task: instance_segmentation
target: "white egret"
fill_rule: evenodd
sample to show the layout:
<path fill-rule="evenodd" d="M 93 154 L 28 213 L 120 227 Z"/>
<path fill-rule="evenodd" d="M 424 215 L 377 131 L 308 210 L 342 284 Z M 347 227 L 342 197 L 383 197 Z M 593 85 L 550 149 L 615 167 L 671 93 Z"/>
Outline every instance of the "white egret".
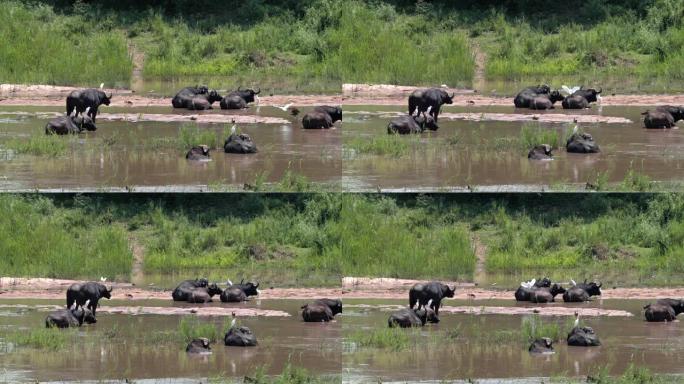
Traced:
<path fill-rule="evenodd" d="M 100 89 L 103 89 L 104 87 L 104 83 L 101 83 L 100 85 Z"/>
<path fill-rule="evenodd" d="M 231 128 L 231 135 L 237 134 L 236 133 L 237 128 L 235 124 L 233 124 L 233 126 Z"/>
<path fill-rule="evenodd" d="M 581 89 L 581 87 L 577 86 L 575 86 L 571 88 L 565 85 L 562 85 L 562 90 L 569 95 L 570 95 L 577 91 Z"/>
<path fill-rule="evenodd" d="M 575 328 L 579 326 L 579 313 L 577 312 L 575 312 L 575 317 L 574 326 Z"/>
<path fill-rule="evenodd" d="M 293 103 L 289 103 L 287 104 L 282 106 L 276 105 L 273 106 L 277 108 L 278 108 L 286 112 L 287 112 L 289 108 L 293 105 Z"/>

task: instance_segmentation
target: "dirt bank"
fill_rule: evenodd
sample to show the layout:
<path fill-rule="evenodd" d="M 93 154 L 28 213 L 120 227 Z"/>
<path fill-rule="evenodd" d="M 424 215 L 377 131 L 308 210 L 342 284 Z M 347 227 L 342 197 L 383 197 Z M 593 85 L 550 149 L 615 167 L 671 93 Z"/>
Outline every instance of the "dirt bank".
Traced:
<path fill-rule="evenodd" d="M 138 306 L 109 306 L 104 303 L 97 310 L 98 313 L 120 314 L 131 315 L 183 315 L 194 314 L 198 316 L 225 316 L 246 317 L 291 317 L 289 313 L 278 310 L 271 310 L 251 308 L 231 307 L 222 307 L 207 305 L 203 306 L 183 307 L 160 307 Z M 42 311 L 51 311 L 64 308 L 63 306 L 55 305 L 34 305 L 10 304 L 8 305 L 0 305 L 0 308 L 25 309 L 36 309 Z"/>
<path fill-rule="evenodd" d="M 324 104 L 343 105 L 391 105 L 402 106 L 406 105 L 406 95 L 417 87 L 382 85 L 356 84 L 346 84 L 342 94 L 336 95 L 265 95 L 260 98 L 260 106 L 281 106 L 292 102 L 294 106 L 304 107 Z M 63 106 L 66 94 L 77 88 L 71 87 L 60 87 L 41 85 L 29 85 L 1 84 L 0 89 L 0 105 L 12 106 L 23 105 L 46 106 Z M 602 98 L 602 106 L 650 106 L 668 104 L 684 105 L 684 94 L 669 95 L 665 94 L 659 95 L 608 95 Z M 129 90 L 113 89 L 105 89 L 106 92 L 113 92 L 112 106 L 121 107 L 171 106 L 171 98 L 138 95 Z M 512 96 L 504 97 L 496 97 L 483 95 L 462 89 L 448 89 L 457 93 L 452 101 L 454 106 L 506 106 L 513 107 Z"/>
<path fill-rule="evenodd" d="M 274 299 L 287 299 L 306 300 L 323 297 L 333 297 L 345 299 L 394 299 L 403 300 L 407 298 L 407 292 L 409 287 L 417 281 L 413 280 L 351 278 L 344 278 L 340 288 L 275 288 L 262 290 L 259 298 L 263 300 Z M 51 299 L 60 300 L 64 298 L 64 291 L 68 285 L 74 282 L 70 280 L 0 278 L 0 282 L 4 282 L 0 287 L 0 299 Z M 684 287 L 676 288 L 625 288 L 603 289 L 601 299 L 631 299 L 647 301 L 662 298 L 679 298 L 684 297 Z M 126 283 L 120 284 L 114 283 L 113 299 L 120 300 L 145 300 L 150 299 L 171 300 L 171 290 L 155 290 L 148 287 L 139 287 Z M 466 284 L 458 284 L 454 299 L 465 300 L 487 300 L 491 299 L 506 300 L 514 300 L 513 290 L 497 290 L 481 288 Z"/>

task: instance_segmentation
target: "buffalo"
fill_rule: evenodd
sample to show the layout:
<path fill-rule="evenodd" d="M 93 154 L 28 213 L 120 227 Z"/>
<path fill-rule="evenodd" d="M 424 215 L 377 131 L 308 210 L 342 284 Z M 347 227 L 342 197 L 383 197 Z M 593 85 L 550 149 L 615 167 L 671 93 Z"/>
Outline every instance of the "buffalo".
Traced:
<path fill-rule="evenodd" d="M 436 125 L 432 116 L 418 115 L 416 116 L 404 115 L 391 120 L 387 127 L 388 134 L 412 134 L 421 133 L 428 129 L 433 131 L 438 129 L 438 126 Z"/>
<path fill-rule="evenodd" d="M 112 94 L 107 95 L 102 91 L 98 89 L 85 89 L 73 91 L 67 96 L 66 103 L 66 114 L 71 115 L 73 111 L 76 111 L 76 115 L 84 113 L 88 109 L 87 115 L 92 119 L 93 123 L 95 123 L 99 105 L 110 105 Z"/>
<path fill-rule="evenodd" d="M 210 148 L 206 145 L 200 145 L 191 148 L 186 154 L 186 159 L 191 160 L 199 161 L 200 160 L 210 160 Z"/>
<path fill-rule="evenodd" d="M 539 280 L 534 279 L 529 282 L 525 282 L 520 285 L 514 294 L 516 301 L 530 301 L 533 293 L 536 289 L 541 288 L 547 288 L 551 287 L 551 280 L 546 277 Z"/>
<path fill-rule="evenodd" d="M 238 95 L 228 95 L 220 101 L 220 108 L 223 109 L 234 109 L 234 110 L 247 108 L 247 103 L 243 98 Z"/>
<path fill-rule="evenodd" d="M 429 88 L 431 89 L 419 90 L 414 91 L 409 97 L 408 102 L 408 109 L 409 115 L 413 115 L 416 111 L 418 114 L 426 112 L 430 109 L 429 113 L 433 118 L 436 124 L 437 122 L 441 106 L 445 104 L 452 104 L 454 95 L 453 93 L 450 95 L 442 89 L 436 88 Z"/>
<path fill-rule="evenodd" d="M 338 299 L 318 299 L 311 303 L 306 304 L 301 307 L 303 320 L 306 322 L 328 322 L 334 319 L 335 314 L 342 313 L 342 302 Z"/>
<path fill-rule="evenodd" d="M 530 296 L 530 301 L 534 303 L 545 303 L 554 302 L 557 295 L 565 293 L 566 291 L 563 287 L 557 284 L 553 284 L 550 288 L 546 287 L 538 288 L 534 290 Z"/>
<path fill-rule="evenodd" d="M 597 283 L 593 282 L 589 283 L 585 282 L 576 285 L 570 288 L 563 294 L 563 298 L 564 302 L 582 302 L 589 301 L 592 296 L 600 296 L 601 292 L 600 289 L 603 283 Z"/>
<path fill-rule="evenodd" d="M 537 145 L 531 149 L 528 153 L 528 159 L 535 160 L 549 160 L 553 159 L 552 151 L 552 147 L 547 144 L 540 144 L 542 145 Z"/>
<path fill-rule="evenodd" d="M 207 288 L 209 285 L 208 280 L 204 278 L 200 278 L 193 280 L 186 280 L 182 282 L 176 287 L 172 293 L 172 297 L 174 301 L 188 301 L 190 298 L 193 290 L 197 288 Z"/>
<path fill-rule="evenodd" d="M 582 109 L 589 108 L 589 104 L 592 102 L 596 102 L 600 96 L 599 95 L 602 91 L 602 89 L 597 90 L 589 88 L 591 89 L 580 89 L 576 91 L 572 94 L 564 98 L 562 102 L 563 109 Z"/>
<path fill-rule="evenodd" d="M 684 300 L 668 299 L 661 299 L 656 302 L 656 304 L 649 304 L 644 307 L 646 320 L 650 322 L 665 322 L 674 321 L 677 315 L 684 312 Z"/>
<path fill-rule="evenodd" d="M 548 94 L 538 95 L 532 98 L 529 103 L 529 109 L 540 110 L 554 109 L 555 102 L 564 100 L 564 98 L 559 91 L 555 90 Z"/>
<path fill-rule="evenodd" d="M 647 128 L 671 128 L 676 126 L 675 123 L 680 120 L 684 120 L 684 107 L 676 107 L 667 105 L 657 107 L 655 111 L 646 111 L 641 114 L 645 115 L 644 120 L 644 126 Z"/>
<path fill-rule="evenodd" d="M 224 142 L 224 152 L 227 153 L 246 154 L 253 153 L 257 153 L 258 151 L 255 143 L 254 143 L 249 135 L 242 133 L 238 134 L 233 132 Z"/>
<path fill-rule="evenodd" d="M 87 282 L 85 283 L 75 283 L 68 287 L 66 295 L 67 308 L 71 308 L 75 303 L 77 307 L 84 307 L 85 304 L 88 303 L 86 307 L 91 311 L 93 316 L 96 316 L 96 309 L 101 298 L 111 299 L 112 286 L 108 289 L 103 284 L 95 282 Z"/>
<path fill-rule="evenodd" d="M 84 131 L 94 131 L 97 129 L 91 117 L 86 114 L 81 116 L 62 116 L 49 120 L 45 127 L 45 134 L 51 134 L 64 135 L 71 134 L 78 134 Z"/>
<path fill-rule="evenodd" d="M 90 310 L 86 308 L 74 308 L 72 309 L 62 309 L 51 312 L 45 319 L 45 324 L 46 328 L 56 327 L 59 328 L 80 327 L 84 323 L 91 324 L 96 323 L 96 318 Z"/>
<path fill-rule="evenodd" d="M 210 345 L 210 340 L 206 338 L 195 338 L 187 345 L 186 350 L 187 353 L 200 354 L 208 354 L 212 353 Z"/>
<path fill-rule="evenodd" d="M 331 120 L 333 124 L 337 121 L 342 121 L 342 108 L 340 107 L 336 107 L 325 105 L 321 105 L 323 106 L 316 106 L 313 111 L 327 113 L 331 118 Z"/>
<path fill-rule="evenodd" d="M 187 301 L 191 303 L 205 303 L 212 302 L 212 297 L 215 295 L 221 295 L 223 291 L 215 283 L 211 283 L 208 287 L 202 287 L 196 288 L 191 291 Z"/>
<path fill-rule="evenodd" d="M 581 96 L 585 98 L 588 102 L 594 102 L 598 101 L 599 96 L 602 92 L 602 88 L 601 87 L 598 91 L 592 88 L 586 89 L 584 89 L 580 88 L 580 89 L 576 91 L 571 95 Z"/>
<path fill-rule="evenodd" d="M 530 353 L 534 353 L 549 354 L 554 353 L 553 342 L 550 338 L 545 337 L 534 340 L 528 349 Z"/>
<path fill-rule="evenodd" d="M 331 117 L 328 113 L 314 110 L 306 113 L 302 119 L 302 125 L 304 129 L 327 129 L 333 127 L 333 122 Z"/>
<path fill-rule="evenodd" d="M 216 90 L 210 90 L 205 86 L 197 86 L 195 87 L 188 87 L 184 88 L 177 93 L 172 100 L 172 104 L 174 108 L 183 108 L 193 110 L 209 109 L 213 103 L 222 99 Z"/>
<path fill-rule="evenodd" d="M 242 90 L 241 87 L 238 87 L 238 90 L 232 92 L 228 94 L 231 95 L 235 95 L 239 96 L 247 103 L 251 103 L 255 101 L 255 97 L 259 97 L 256 95 L 260 94 L 260 87 L 256 92 L 252 89 L 248 89 Z"/>
<path fill-rule="evenodd" d="M 526 88 L 522 90 L 518 93 L 514 99 L 514 104 L 516 108 L 529 108 L 532 101 L 537 97 L 543 95 L 547 95 L 551 93 L 551 88 L 547 85 L 539 85 Z"/>
<path fill-rule="evenodd" d="M 416 304 L 418 304 L 418 309 L 425 307 L 430 303 L 430 308 L 434 311 L 436 316 L 438 316 L 438 312 L 443 298 L 453 298 L 455 293 L 455 286 L 451 288 L 444 284 L 435 281 L 427 283 L 418 283 L 411 287 L 409 293 L 409 308 L 413 309 Z"/>
<path fill-rule="evenodd" d="M 259 294 L 258 288 L 259 284 L 255 284 L 251 282 L 244 283 L 244 279 L 240 284 L 229 285 L 220 295 L 220 300 L 223 302 L 240 302 L 247 301 L 249 296 L 255 296 Z"/>
<path fill-rule="evenodd" d="M 388 328 L 397 327 L 406 328 L 423 326 L 427 323 L 439 323 L 439 318 L 435 315 L 434 311 L 429 308 L 417 309 L 413 309 L 403 308 L 391 314 L 388 320 Z"/>
<path fill-rule="evenodd" d="M 596 153 L 600 152 L 600 148 L 598 144 L 593 139 L 592 135 L 582 132 L 574 132 L 568 139 L 566 143 L 566 148 L 567 152 L 572 153 Z"/>
<path fill-rule="evenodd" d="M 244 347 L 255 346 L 257 345 L 257 341 L 256 337 L 252 331 L 248 327 L 242 326 L 232 326 L 224 336 L 224 344 L 227 346 L 233 346 Z"/>
<path fill-rule="evenodd" d="M 567 336 L 567 344 L 570 346 L 579 346 L 583 347 L 600 346 L 601 344 L 600 340 L 591 327 L 585 327 L 575 326 Z"/>

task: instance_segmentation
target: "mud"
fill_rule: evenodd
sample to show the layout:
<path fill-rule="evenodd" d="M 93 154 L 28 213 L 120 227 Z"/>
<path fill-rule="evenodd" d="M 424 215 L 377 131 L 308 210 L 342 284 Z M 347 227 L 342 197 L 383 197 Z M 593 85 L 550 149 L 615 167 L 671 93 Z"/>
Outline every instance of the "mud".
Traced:
<path fill-rule="evenodd" d="M 351 84 L 347 83 L 342 85 L 342 94 L 345 96 L 356 96 L 360 95 L 377 96 L 407 96 L 415 90 L 423 89 L 427 88 L 425 87 L 394 85 L 382 84 Z M 472 94 L 477 91 L 471 89 L 440 87 L 449 94 L 453 93 L 460 94 Z"/>
<path fill-rule="evenodd" d="M 552 306 L 555 304 L 550 304 L 545 306 L 523 307 L 483 306 L 444 306 L 440 307 L 440 317 L 442 313 L 477 315 L 530 315 L 537 314 L 541 316 L 574 316 L 576 312 L 582 317 L 597 317 L 601 316 L 614 317 L 631 317 L 635 315 L 627 311 L 614 309 L 568 307 Z M 398 305 L 377 305 L 354 304 L 350 305 L 346 305 L 345 308 L 361 308 L 376 309 L 390 311 L 406 308 L 406 306 Z"/>

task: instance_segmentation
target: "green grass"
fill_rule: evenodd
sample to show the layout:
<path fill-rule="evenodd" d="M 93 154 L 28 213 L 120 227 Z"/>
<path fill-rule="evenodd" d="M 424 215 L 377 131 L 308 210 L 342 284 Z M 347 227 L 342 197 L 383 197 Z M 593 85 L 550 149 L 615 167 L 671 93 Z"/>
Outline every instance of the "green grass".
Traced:
<path fill-rule="evenodd" d="M 420 330 L 416 328 L 411 329 L 391 328 L 375 328 L 370 330 L 362 330 L 352 333 L 349 337 L 350 341 L 354 343 L 359 347 L 364 348 L 372 348 L 385 349 L 393 351 L 401 351 L 409 348 L 416 336 L 420 334 Z"/>
<path fill-rule="evenodd" d="M 608 367 L 599 368 L 595 373 L 588 375 L 586 382 L 588 383 L 601 384 L 654 384 L 677 383 L 684 383 L 684 379 L 680 376 L 675 376 L 659 375 L 655 374 L 647 368 L 634 366 L 634 364 L 630 364 L 626 370 L 620 376 L 610 376 Z"/>
<path fill-rule="evenodd" d="M 550 319 L 544 320 L 538 315 L 535 315 L 523 318 L 521 329 L 522 339 L 526 342 L 531 342 L 540 338 L 549 338 L 554 341 L 559 341 L 565 338 L 567 334 L 559 325 L 558 323 Z"/>
<path fill-rule="evenodd" d="M 523 151 L 528 151 L 537 145 L 546 144 L 551 145 L 552 148 L 556 149 L 563 146 L 559 133 L 555 129 L 545 128 L 537 124 L 524 124 L 521 129 L 520 136 L 520 146 Z"/>
<path fill-rule="evenodd" d="M 181 319 L 178 326 L 178 331 L 177 333 L 183 342 L 189 342 L 197 338 L 206 338 L 213 342 L 215 342 L 222 339 L 224 335 L 222 331 L 213 323 L 201 321 L 196 317 L 190 317 L 186 316 Z"/>
<path fill-rule="evenodd" d="M 368 154 L 394 157 L 396 158 L 408 155 L 412 146 L 418 144 L 420 140 L 420 136 L 388 135 L 378 135 L 369 137 L 357 137 L 347 141 L 345 144 L 345 151 L 355 154 Z"/>
<path fill-rule="evenodd" d="M 15 1 L 6 1 L 0 9 L 0 36 L 11 36 L 11 44 L 0 45 L 0 82 L 20 83 L 98 85 L 102 82 L 109 86 L 122 85 L 127 86 L 131 75 L 132 65 L 127 52 L 125 36 L 121 33 L 101 26 L 92 28 L 96 23 L 82 16 L 67 16 L 55 13 L 51 7 L 44 5 L 28 6 Z"/>
<path fill-rule="evenodd" d="M 46 328 L 35 328 L 26 330 L 4 330 L 0 331 L 0 338 L 4 339 L 4 342 L 9 343 L 21 348 L 27 348 L 56 351 L 65 348 L 75 342 L 78 330 L 70 329 Z"/>
<path fill-rule="evenodd" d="M 10 149 L 19 154 L 26 154 L 38 156 L 58 157 L 66 154 L 73 140 L 71 137 L 67 137 L 54 135 L 46 135 L 41 133 L 37 133 L 26 138 L 13 138 L 5 142 L 6 148 Z"/>
<path fill-rule="evenodd" d="M 292 366 L 288 361 L 288 363 L 279 375 L 269 376 L 266 373 L 266 367 L 262 366 L 256 369 L 254 374 L 245 376 L 243 383 L 260 384 L 314 384 L 337 383 L 341 382 L 341 378 L 316 375 L 313 374 L 304 368 Z M 233 381 L 224 381 L 221 379 L 208 381 L 211 383 L 235 382 Z"/>

